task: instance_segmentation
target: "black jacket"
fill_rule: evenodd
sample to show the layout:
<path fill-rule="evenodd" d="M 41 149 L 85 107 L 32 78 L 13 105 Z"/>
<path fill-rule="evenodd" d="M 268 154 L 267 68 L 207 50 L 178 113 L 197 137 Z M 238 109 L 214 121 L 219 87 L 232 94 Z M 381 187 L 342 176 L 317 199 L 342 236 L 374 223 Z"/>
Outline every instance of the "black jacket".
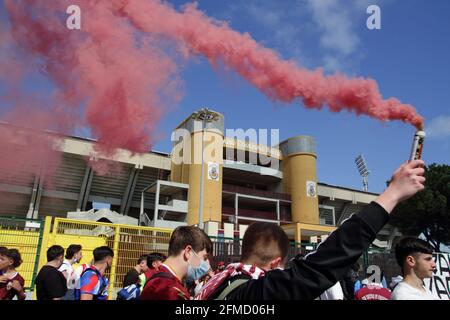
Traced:
<path fill-rule="evenodd" d="M 304 259 L 292 261 L 292 268 L 284 270 L 275 270 L 267 272 L 265 276 L 256 280 L 252 279 L 241 285 L 227 296 L 226 300 L 310 300 L 314 299 L 341 279 L 350 266 L 357 261 L 361 254 L 370 246 L 377 234 L 388 221 L 389 215 L 379 204 L 373 202 L 354 215 L 335 231 L 323 242 L 318 246 L 317 251 L 308 255 Z M 225 286 L 222 286 L 209 298 L 213 299 L 218 296 Z M 237 277 L 230 279 L 231 282 L 242 275 Z"/>

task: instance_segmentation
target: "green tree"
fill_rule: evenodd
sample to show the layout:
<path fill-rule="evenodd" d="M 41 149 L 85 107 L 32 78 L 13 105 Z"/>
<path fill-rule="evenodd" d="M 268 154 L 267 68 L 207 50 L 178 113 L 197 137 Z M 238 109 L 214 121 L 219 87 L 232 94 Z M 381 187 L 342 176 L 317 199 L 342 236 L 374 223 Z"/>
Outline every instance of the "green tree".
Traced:
<path fill-rule="evenodd" d="M 449 208 L 450 202 L 450 165 L 443 165 L 433 164 L 425 168 L 426 186 L 424 190 L 413 197 L 403 202 L 397 206 L 392 214 L 390 223 L 401 231 L 405 235 L 411 235 L 418 236 L 423 233 L 429 244 L 433 247 L 435 251 L 440 251 L 441 244 L 450 245 L 450 212 Z"/>

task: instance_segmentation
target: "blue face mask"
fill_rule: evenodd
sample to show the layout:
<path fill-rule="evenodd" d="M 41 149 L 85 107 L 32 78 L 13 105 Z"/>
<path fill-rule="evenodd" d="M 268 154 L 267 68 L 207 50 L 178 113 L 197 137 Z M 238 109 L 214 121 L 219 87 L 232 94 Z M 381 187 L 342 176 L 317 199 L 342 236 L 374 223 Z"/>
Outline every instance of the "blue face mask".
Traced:
<path fill-rule="evenodd" d="M 194 281 L 199 279 L 205 275 L 208 271 L 210 268 L 210 266 L 208 262 L 204 260 L 202 260 L 199 266 L 200 267 L 194 267 L 193 268 L 191 264 L 189 264 L 187 273 L 186 280 Z M 198 257 L 198 255 L 193 251 L 196 256 Z"/>

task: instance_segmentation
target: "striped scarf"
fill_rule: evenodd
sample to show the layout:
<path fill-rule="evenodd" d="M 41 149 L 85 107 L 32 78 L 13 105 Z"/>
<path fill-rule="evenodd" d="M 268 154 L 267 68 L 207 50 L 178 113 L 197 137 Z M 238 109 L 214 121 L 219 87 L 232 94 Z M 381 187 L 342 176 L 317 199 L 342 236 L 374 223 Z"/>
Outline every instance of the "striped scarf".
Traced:
<path fill-rule="evenodd" d="M 194 300 L 208 300 L 211 295 L 228 279 L 238 275 L 248 275 L 253 279 L 257 279 L 265 275 L 265 271 L 253 265 L 245 265 L 241 263 L 232 263 L 227 266 L 224 271 L 215 275 L 210 279 L 196 296 Z"/>

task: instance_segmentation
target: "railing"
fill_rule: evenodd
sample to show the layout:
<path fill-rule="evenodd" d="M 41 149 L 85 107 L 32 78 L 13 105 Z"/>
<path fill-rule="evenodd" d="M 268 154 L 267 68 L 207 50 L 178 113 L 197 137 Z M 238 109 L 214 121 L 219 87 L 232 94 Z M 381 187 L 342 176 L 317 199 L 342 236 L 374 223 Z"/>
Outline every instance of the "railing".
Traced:
<path fill-rule="evenodd" d="M 213 252 L 211 264 L 214 269 L 218 262 L 222 261 L 226 263 L 226 264 L 240 261 L 241 256 L 242 244 L 242 239 L 235 237 L 236 238 L 214 237 L 210 236 L 213 244 Z M 294 257 L 299 253 L 306 254 L 317 249 L 317 243 L 301 243 L 291 242 L 288 250 L 287 257 L 288 260 Z"/>
<path fill-rule="evenodd" d="M 240 219 L 244 219 L 244 221 L 246 217 L 251 218 L 256 218 L 272 220 L 277 220 L 277 216 L 276 212 L 262 211 L 246 209 L 239 208 L 238 211 L 238 218 Z M 234 216 L 235 212 L 235 208 L 226 207 L 222 207 L 222 214 L 232 216 Z"/>
<path fill-rule="evenodd" d="M 291 201 L 291 198 L 289 194 L 279 193 L 270 191 L 260 190 L 231 185 L 227 184 L 223 184 L 222 187 L 222 191 L 225 191 L 234 193 L 238 193 L 255 196 L 263 197 L 267 198 L 283 200 L 287 201 Z"/>
<path fill-rule="evenodd" d="M 52 245 L 57 244 L 66 248 L 71 244 L 80 244 L 83 248 L 83 263 L 88 262 L 93 258 L 92 253 L 93 249 L 105 244 L 114 250 L 114 257 L 111 269 L 106 274 L 110 280 L 110 298 L 114 298 L 117 290 L 122 287 L 122 283 L 126 273 L 135 266 L 140 255 L 157 251 L 167 255 L 168 245 L 172 230 L 97 222 L 83 221 L 51 217 L 46 217 L 45 222 L 39 220 L 0 217 L 0 245 L 10 248 L 17 248 L 22 255 L 23 263 L 18 269 L 19 273 L 24 277 L 26 290 L 33 290 L 36 274 L 46 262 L 46 251 Z M 220 260 L 227 263 L 240 261 L 242 250 L 242 239 L 236 238 L 211 237 L 213 244 L 213 251 L 211 263 L 214 269 Z M 372 248 L 360 257 L 359 261 L 365 271 L 369 265 L 378 265 L 388 279 L 399 272 L 394 255 L 385 251 L 381 252 L 374 252 Z M 317 249 L 317 244 L 311 243 L 299 243 L 291 242 L 287 255 L 289 260 L 300 252 L 304 254 Z"/>
<path fill-rule="evenodd" d="M 168 245 L 172 230 L 146 227 L 105 223 L 73 220 L 60 218 L 55 218 L 52 231 L 51 232 L 53 236 L 48 243 L 48 247 L 55 243 L 66 247 L 72 243 L 81 244 L 83 247 L 83 259 L 86 263 L 93 258 L 92 251 L 97 247 L 105 245 L 109 246 L 114 252 L 114 256 L 111 269 L 106 275 L 110 278 L 110 298 L 116 290 L 114 290 L 122 287 L 124 277 L 128 271 L 136 265 L 139 257 L 143 254 L 148 254 L 152 252 L 159 252 L 167 255 Z"/>
<path fill-rule="evenodd" d="M 23 262 L 17 269 L 17 270 L 25 280 L 25 290 L 29 290 L 33 288 L 37 272 L 37 267 L 41 252 L 41 247 L 43 235 L 44 224 L 43 220 L 8 217 L 0 217 L 0 245 L 9 248 L 14 248 L 19 250 Z"/>

